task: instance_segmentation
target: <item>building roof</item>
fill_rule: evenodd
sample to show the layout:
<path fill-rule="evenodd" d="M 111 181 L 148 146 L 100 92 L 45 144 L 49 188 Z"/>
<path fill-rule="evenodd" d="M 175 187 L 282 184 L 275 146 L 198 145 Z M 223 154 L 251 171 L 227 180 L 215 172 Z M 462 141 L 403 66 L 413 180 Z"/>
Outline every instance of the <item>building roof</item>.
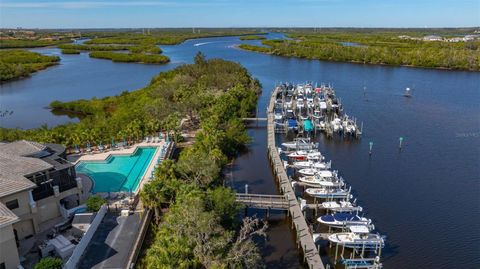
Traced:
<path fill-rule="evenodd" d="M 37 185 L 25 177 L 31 174 L 50 169 L 54 167 L 53 165 L 41 159 L 34 157 L 27 157 L 27 156 L 36 154 L 47 149 L 45 145 L 34 142 L 22 140 L 4 144 L 0 144 L 0 197 L 2 197 L 28 189 L 35 188 Z"/>
<path fill-rule="evenodd" d="M 9 143 L 1 144 L 0 147 L 0 152 L 2 152 L 6 154 L 20 156 L 26 156 L 31 155 L 37 153 L 46 149 L 46 146 L 42 144 L 36 142 L 23 140 L 19 140 Z"/>
<path fill-rule="evenodd" d="M 19 219 L 15 214 L 2 203 L 0 201 L 0 228 L 1 228 L 7 225 L 12 224 L 18 221 Z"/>

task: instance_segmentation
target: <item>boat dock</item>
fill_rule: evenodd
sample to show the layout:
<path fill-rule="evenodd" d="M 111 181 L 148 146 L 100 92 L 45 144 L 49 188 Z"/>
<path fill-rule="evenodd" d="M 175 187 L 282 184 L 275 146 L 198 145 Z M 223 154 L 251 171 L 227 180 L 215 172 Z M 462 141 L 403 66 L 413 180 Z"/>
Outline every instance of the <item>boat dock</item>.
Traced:
<path fill-rule="evenodd" d="M 274 113 L 275 99 L 278 88 L 276 88 L 268 106 L 268 114 L 267 118 L 268 122 L 268 155 L 275 177 L 279 184 L 282 193 L 288 203 L 288 213 L 291 217 L 292 221 L 292 226 L 295 230 L 297 243 L 303 252 L 304 260 L 310 269 L 321 269 L 325 268 L 313 239 L 312 233 L 305 219 L 301 208 L 286 172 L 284 165 L 277 150 L 275 139 Z"/>
<path fill-rule="evenodd" d="M 288 83 L 283 83 L 276 87 L 274 96 L 275 100 L 273 108 L 275 129 L 275 133 L 286 133 L 293 131 L 299 133 L 304 133 L 308 136 L 324 132 L 328 137 L 332 137 L 336 134 L 345 137 L 360 138 L 363 132 L 363 123 L 357 125 L 357 119 L 344 113 L 342 104 L 340 98 L 336 96 L 335 92 L 332 86 L 323 84 L 318 87 L 309 83 L 293 85 Z"/>

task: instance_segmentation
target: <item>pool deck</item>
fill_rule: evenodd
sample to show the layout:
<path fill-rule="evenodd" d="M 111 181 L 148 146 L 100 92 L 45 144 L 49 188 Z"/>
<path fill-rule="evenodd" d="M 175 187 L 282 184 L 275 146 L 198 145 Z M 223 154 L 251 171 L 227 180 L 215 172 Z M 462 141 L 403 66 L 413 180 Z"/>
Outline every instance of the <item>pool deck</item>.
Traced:
<path fill-rule="evenodd" d="M 146 143 L 148 142 L 143 142 L 133 145 L 129 147 L 115 150 L 110 150 L 105 152 L 93 153 L 84 155 L 79 158 L 75 163 L 76 164 L 81 161 L 103 161 L 107 159 L 111 155 L 129 155 L 133 154 L 138 147 L 157 147 L 156 151 L 152 158 L 139 183 L 137 188 L 134 193 L 137 194 L 149 178 L 157 163 L 157 159 L 159 158 L 161 153 L 161 149 L 166 142 L 163 140 L 157 143 L 155 142 Z"/>

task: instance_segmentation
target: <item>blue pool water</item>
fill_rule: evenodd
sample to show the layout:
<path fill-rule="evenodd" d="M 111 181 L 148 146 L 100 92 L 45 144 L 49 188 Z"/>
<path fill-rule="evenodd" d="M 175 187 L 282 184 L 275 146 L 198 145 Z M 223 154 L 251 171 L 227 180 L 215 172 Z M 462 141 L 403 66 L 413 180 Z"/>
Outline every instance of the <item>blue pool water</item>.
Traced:
<path fill-rule="evenodd" d="M 156 147 L 143 147 L 138 149 L 131 155 L 111 155 L 104 161 L 81 161 L 76 167 L 77 173 L 82 173 L 90 177 L 93 181 L 92 193 L 103 192 L 118 192 L 122 191 L 131 192 L 136 190 L 142 178 L 156 151 Z"/>

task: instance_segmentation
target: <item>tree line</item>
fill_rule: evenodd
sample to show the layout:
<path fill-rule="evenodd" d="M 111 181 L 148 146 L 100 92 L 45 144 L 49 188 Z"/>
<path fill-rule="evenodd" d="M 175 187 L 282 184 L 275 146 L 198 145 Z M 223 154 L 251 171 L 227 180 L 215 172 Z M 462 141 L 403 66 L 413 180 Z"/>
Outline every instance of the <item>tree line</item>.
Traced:
<path fill-rule="evenodd" d="M 222 60 L 214 60 L 206 61 L 201 55 L 197 55 L 194 65 L 184 66 L 181 74 L 169 79 L 170 83 L 164 84 L 160 92 L 169 96 L 164 105 L 158 108 L 160 113 L 167 106 L 176 106 L 185 101 L 191 105 L 181 110 L 192 124 L 199 127 L 194 144 L 183 150 L 180 154 L 177 162 L 169 160 L 163 162 L 157 171 L 153 180 L 145 185 L 140 194 L 141 199 L 145 205 L 153 209 L 155 213 L 155 219 L 158 224 L 153 241 L 141 259 L 139 268 L 259 268 L 263 265 L 261 256 L 252 238 L 257 235 L 264 236 L 267 225 L 257 219 L 245 218 L 241 224 L 236 219 L 239 213 L 240 207 L 235 200 L 235 193 L 229 188 L 222 187 L 221 168 L 248 143 L 249 139 L 241 118 L 251 114 L 255 110 L 257 95 L 260 89 L 258 81 L 250 79 L 245 70 L 239 69 L 237 64 L 227 64 Z M 161 208 L 169 207 L 168 213 L 161 215 Z"/>
<path fill-rule="evenodd" d="M 378 33 L 352 33 L 348 32 L 318 33 L 294 33 L 287 35 L 293 40 L 266 40 L 262 42 L 268 48 L 243 44 L 239 47 L 248 50 L 276 55 L 332 61 L 352 62 L 371 64 L 401 65 L 431 68 L 439 68 L 463 70 L 480 71 L 480 41 L 459 42 L 455 43 L 402 39 L 398 37 L 401 33 L 396 32 Z"/>
<path fill-rule="evenodd" d="M 32 73 L 46 68 L 53 65 L 57 64 L 60 60 L 60 58 L 55 56 L 47 56 L 39 54 L 39 53 L 22 50 L 0 50 L 0 82 L 2 82 L 10 80 L 28 76 Z"/>

